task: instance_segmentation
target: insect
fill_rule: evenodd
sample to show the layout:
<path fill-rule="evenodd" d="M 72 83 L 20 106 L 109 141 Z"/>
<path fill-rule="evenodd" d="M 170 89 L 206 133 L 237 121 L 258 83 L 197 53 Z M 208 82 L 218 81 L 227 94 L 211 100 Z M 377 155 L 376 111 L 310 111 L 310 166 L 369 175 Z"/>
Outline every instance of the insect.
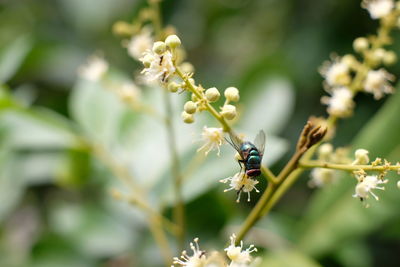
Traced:
<path fill-rule="evenodd" d="M 255 139 L 253 143 L 247 141 L 243 141 L 238 138 L 236 134 L 232 133 L 229 133 L 231 141 L 227 140 L 227 142 L 240 154 L 241 158 L 238 162 L 242 172 L 242 168 L 244 167 L 245 173 L 248 177 L 258 177 L 261 173 L 260 168 L 265 146 L 265 134 L 263 130 L 260 130 Z"/>

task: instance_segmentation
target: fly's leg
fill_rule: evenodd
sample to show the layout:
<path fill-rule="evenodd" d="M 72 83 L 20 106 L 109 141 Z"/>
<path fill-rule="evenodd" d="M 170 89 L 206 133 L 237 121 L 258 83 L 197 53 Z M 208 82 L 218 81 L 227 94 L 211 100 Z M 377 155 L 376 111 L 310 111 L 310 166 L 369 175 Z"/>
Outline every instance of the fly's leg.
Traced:
<path fill-rule="evenodd" d="M 244 160 L 238 160 L 238 163 L 240 167 L 240 172 L 242 172 L 243 166 L 245 162 Z"/>

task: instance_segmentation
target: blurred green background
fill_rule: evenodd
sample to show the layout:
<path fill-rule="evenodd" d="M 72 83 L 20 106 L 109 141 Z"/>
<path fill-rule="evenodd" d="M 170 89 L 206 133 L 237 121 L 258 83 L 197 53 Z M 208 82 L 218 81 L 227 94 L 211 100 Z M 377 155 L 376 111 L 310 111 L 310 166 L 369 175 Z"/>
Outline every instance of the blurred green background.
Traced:
<path fill-rule="evenodd" d="M 0 98 L 0 266 L 162 266 L 161 257 L 147 228 L 146 216 L 137 209 L 112 198 L 108 190 L 115 187 L 126 190 L 107 167 L 71 136 L 71 128 L 79 128 L 79 133 L 89 140 L 102 144 L 122 166 L 126 166 L 139 183 L 148 190 L 152 206 L 170 216 L 173 197 L 165 129 L 149 117 L 132 112 L 114 96 L 99 85 L 78 80 L 77 69 L 94 52 L 101 51 L 111 66 L 111 76 L 118 80 L 132 78 L 140 72 L 141 66 L 127 55 L 120 38 L 111 33 L 113 23 L 118 20 L 133 21 L 146 2 L 129 0 L 3 0 L 0 4 L 0 75 L 2 86 Z M 264 162 L 277 173 L 293 151 L 297 135 L 310 115 L 325 115 L 325 108 L 318 101 L 324 93 L 318 67 L 334 52 L 340 55 L 351 52 L 353 38 L 374 33 L 377 25 L 360 6 L 360 1 L 336 0 L 209 0 L 175 1 L 162 1 L 162 11 L 165 22 L 175 26 L 188 53 L 188 59 L 196 68 L 196 80 L 206 87 L 215 86 L 221 90 L 229 86 L 237 86 L 241 93 L 240 110 L 243 115 L 237 127 L 252 137 L 262 127 L 268 134 Z M 385 192 L 379 192 L 382 200 L 367 210 L 353 197 L 354 181 L 348 176 L 329 188 L 315 191 L 306 186 L 307 172 L 281 201 L 268 218 L 262 220 L 245 242 L 255 244 L 266 261 L 266 266 L 399 266 L 398 253 L 400 249 L 400 192 L 395 185 L 397 178 L 393 174 Z M 229 236 L 243 220 L 260 195 L 253 193 L 251 202 L 236 204 L 234 193 L 223 193 L 224 186 L 218 180 L 233 174 L 237 168 L 231 148 L 226 146 L 218 159 L 214 153 L 185 180 L 184 194 L 187 206 L 187 241 L 199 236 L 202 249 L 223 248 Z M 400 132 L 400 97 L 398 93 L 387 100 L 374 101 L 370 95 L 358 95 L 355 117 L 340 122 L 334 145 L 360 147 L 371 149 L 371 157 L 384 156 L 394 161 L 400 158 L 399 136 Z M 185 169 L 200 143 L 195 143 L 203 125 L 217 126 L 207 115 L 202 115 L 194 125 L 183 125 L 179 117 L 186 95 L 173 95 L 176 126 L 180 142 L 179 149 Z M 158 90 L 143 90 L 144 101 L 163 111 L 162 93 Z M 391 49 L 398 53 L 400 46 L 399 34 L 394 34 L 395 43 Z M 400 69 L 398 64 L 388 70 L 397 76 Z M 261 180 L 259 189 L 265 189 L 265 183 Z"/>

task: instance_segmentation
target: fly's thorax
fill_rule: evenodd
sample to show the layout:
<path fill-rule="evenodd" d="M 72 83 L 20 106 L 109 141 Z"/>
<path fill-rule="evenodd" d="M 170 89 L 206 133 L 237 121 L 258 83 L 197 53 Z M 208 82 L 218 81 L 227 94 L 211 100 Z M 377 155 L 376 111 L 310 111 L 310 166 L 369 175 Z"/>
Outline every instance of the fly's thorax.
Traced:
<path fill-rule="evenodd" d="M 243 142 L 240 148 L 241 151 L 246 152 L 250 152 L 252 150 L 256 149 L 255 145 L 250 142 L 246 141 L 247 142 Z"/>

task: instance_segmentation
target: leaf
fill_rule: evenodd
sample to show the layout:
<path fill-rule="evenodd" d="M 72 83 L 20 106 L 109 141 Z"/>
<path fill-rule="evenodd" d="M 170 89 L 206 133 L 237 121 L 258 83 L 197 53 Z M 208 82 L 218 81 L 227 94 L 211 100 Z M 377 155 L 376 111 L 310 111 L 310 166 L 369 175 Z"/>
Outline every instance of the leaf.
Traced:
<path fill-rule="evenodd" d="M 262 267 L 274 266 L 275 267 L 285 267 L 289 266 L 304 267 L 317 267 L 322 266 L 305 255 L 300 252 L 293 249 L 289 250 L 275 251 L 267 254 L 263 257 L 262 262 L 259 266 Z"/>
<path fill-rule="evenodd" d="M 309 210 L 301 223 L 299 230 L 299 245 L 302 250 L 314 256 L 320 256 L 330 252 L 339 246 L 343 242 L 350 240 L 356 240 L 361 238 L 368 233 L 377 229 L 392 218 L 399 215 L 398 210 L 398 204 L 400 200 L 400 195 L 393 179 L 385 186 L 386 190 L 383 192 L 377 192 L 381 198 L 378 203 L 370 199 L 371 207 L 367 209 L 358 201 L 351 197 L 354 192 L 355 180 L 348 175 L 344 175 L 338 185 L 320 191 L 314 197 Z M 400 157 L 400 147 L 398 144 L 398 137 L 400 133 L 400 127 L 398 114 L 400 114 L 400 94 L 396 94 L 388 100 L 386 104 L 362 130 L 353 143 L 353 148 L 364 148 L 370 150 L 373 157 L 378 155 L 390 159 L 398 160 Z"/>
<path fill-rule="evenodd" d="M 116 217 L 112 216 L 112 212 L 105 210 L 99 202 L 94 205 L 87 205 L 58 202 L 53 205 L 51 210 L 50 221 L 50 227 L 57 233 L 62 236 L 67 240 L 73 243 L 81 252 L 89 257 L 109 257 L 118 255 L 130 248 L 133 236 L 131 228 L 132 224 L 128 224 L 121 221 Z"/>
<path fill-rule="evenodd" d="M 30 37 L 25 35 L 19 37 L 14 40 L 0 51 L 0 82 L 1 84 L 5 83 L 12 78 L 19 68 L 26 56 L 32 48 L 32 41 Z"/>
<path fill-rule="evenodd" d="M 257 133 L 260 128 L 260 124 L 264 126 L 262 129 L 268 134 L 279 134 L 287 123 L 293 111 L 294 105 L 294 92 L 293 87 L 289 81 L 282 77 L 268 77 L 256 82 L 253 86 L 254 89 L 262 88 L 262 90 L 254 90 L 255 92 L 250 100 L 246 102 L 247 109 L 243 111 L 245 114 L 240 123 L 240 128 L 245 129 L 249 132 Z"/>

